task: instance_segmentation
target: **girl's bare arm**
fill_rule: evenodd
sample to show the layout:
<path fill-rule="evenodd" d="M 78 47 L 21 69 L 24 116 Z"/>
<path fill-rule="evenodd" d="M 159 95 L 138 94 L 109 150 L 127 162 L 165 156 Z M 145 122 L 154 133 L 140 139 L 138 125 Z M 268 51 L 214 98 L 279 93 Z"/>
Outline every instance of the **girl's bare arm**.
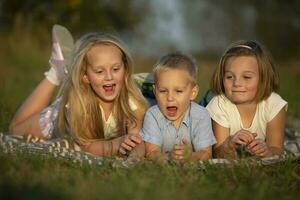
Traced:
<path fill-rule="evenodd" d="M 273 155 L 282 153 L 284 148 L 283 145 L 284 135 L 284 131 L 286 116 L 286 112 L 285 108 L 282 108 L 280 112 L 267 124 L 266 139 L 267 146 Z"/>
<path fill-rule="evenodd" d="M 145 153 L 145 146 L 143 141 L 139 134 L 140 130 L 141 130 L 145 113 L 145 109 L 138 109 L 135 111 L 135 115 L 137 119 L 137 121 L 135 125 L 133 125 L 129 126 L 128 131 L 128 135 L 123 141 L 121 144 L 119 152 L 124 155 L 130 152 L 131 153 L 136 155 L 140 157 L 144 157 Z"/>
<path fill-rule="evenodd" d="M 125 136 L 123 136 L 109 140 L 97 140 L 89 142 L 88 142 L 84 145 L 81 146 L 81 148 L 85 151 L 93 154 L 99 156 L 109 157 L 114 156 L 118 154 L 120 145 L 122 141 L 123 141 Z"/>
<path fill-rule="evenodd" d="M 236 150 L 234 144 L 231 143 L 231 139 L 229 131 L 229 129 L 222 126 L 213 120 L 212 119 L 212 124 L 213 130 L 217 143 L 214 145 L 213 150 L 214 157 L 221 158 L 236 158 Z"/>
<path fill-rule="evenodd" d="M 135 110 L 134 113 L 136 117 L 137 120 L 135 126 L 133 123 L 130 127 L 129 125 L 128 131 L 128 134 L 139 134 L 140 131 L 142 127 L 144 117 L 146 110 L 144 108 L 140 108 L 139 104 L 138 106 L 138 109 Z"/>

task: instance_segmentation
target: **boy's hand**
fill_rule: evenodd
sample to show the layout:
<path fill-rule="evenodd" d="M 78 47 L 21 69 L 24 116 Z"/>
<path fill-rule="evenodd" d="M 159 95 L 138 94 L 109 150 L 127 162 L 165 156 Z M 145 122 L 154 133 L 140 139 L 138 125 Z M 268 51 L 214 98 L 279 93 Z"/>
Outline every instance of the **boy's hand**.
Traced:
<path fill-rule="evenodd" d="M 123 141 L 120 146 L 119 151 L 122 155 L 127 155 L 128 153 L 129 152 L 133 150 L 136 146 L 142 142 L 142 139 L 140 135 L 130 135 L 130 134 L 125 136 Z"/>
<path fill-rule="evenodd" d="M 232 137 L 229 142 L 230 142 L 230 145 L 236 149 L 239 144 L 243 145 L 247 145 L 253 141 L 257 135 L 256 133 L 252 133 L 248 131 L 244 130 L 241 130 L 239 131 L 233 136 Z"/>
<path fill-rule="evenodd" d="M 192 153 L 192 149 L 190 145 L 188 143 L 186 139 L 183 139 L 182 142 L 182 144 L 178 145 L 174 145 L 174 147 L 171 154 L 172 159 L 181 161 L 182 160 L 188 159 L 190 158 Z"/>

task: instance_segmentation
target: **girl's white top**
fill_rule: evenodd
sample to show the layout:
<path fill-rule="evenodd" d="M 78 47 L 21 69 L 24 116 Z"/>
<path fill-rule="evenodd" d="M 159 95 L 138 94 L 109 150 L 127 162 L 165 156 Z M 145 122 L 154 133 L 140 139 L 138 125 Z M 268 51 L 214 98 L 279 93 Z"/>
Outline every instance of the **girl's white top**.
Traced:
<path fill-rule="evenodd" d="M 281 98 L 278 94 L 273 92 L 267 99 L 262 101 L 257 105 L 256 112 L 250 127 L 244 127 L 241 120 L 240 114 L 238 110 L 236 105 L 234 104 L 228 99 L 223 95 L 219 95 L 214 97 L 209 103 L 206 107 L 211 117 L 215 122 L 224 127 L 230 129 L 230 135 L 234 135 L 238 131 L 242 129 L 247 130 L 253 133 L 257 133 L 257 138 L 265 140 L 266 134 L 267 123 L 271 121 L 280 111 L 283 107 L 287 111 L 288 106 L 286 101 Z"/>

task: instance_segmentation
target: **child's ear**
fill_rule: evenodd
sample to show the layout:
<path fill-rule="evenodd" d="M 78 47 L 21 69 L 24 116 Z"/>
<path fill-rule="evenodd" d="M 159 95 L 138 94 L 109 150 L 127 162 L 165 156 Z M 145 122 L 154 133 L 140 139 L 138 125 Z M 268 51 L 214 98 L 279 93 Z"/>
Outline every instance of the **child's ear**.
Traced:
<path fill-rule="evenodd" d="M 90 82 L 86 74 L 82 76 L 82 79 L 84 83 L 89 84 Z"/>
<path fill-rule="evenodd" d="M 198 94 L 199 90 L 199 86 L 196 84 L 192 89 L 192 91 L 190 100 L 193 100 L 191 101 L 195 100 Z"/>

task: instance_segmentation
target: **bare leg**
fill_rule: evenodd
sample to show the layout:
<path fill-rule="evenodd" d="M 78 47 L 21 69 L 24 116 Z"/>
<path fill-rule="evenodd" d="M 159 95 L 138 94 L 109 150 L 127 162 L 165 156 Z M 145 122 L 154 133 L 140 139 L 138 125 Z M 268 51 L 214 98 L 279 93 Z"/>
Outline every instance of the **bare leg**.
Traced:
<path fill-rule="evenodd" d="M 22 105 L 18 110 L 12 120 L 9 127 L 9 131 L 14 134 L 22 135 L 29 134 L 39 137 L 43 137 L 39 124 L 39 115 L 41 111 L 49 105 L 51 99 L 57 85 L 64 81 L 67 75 L 65 68 L 65 64 L 68 63 L 68 59 L 73 48 L 74 44 L 73 38 L 69 31 L 65 28 L 58 25 L 54 25 L 52 32 L 52 53 L 49 62 L 51 67 L 49 71 L 44 74 L 46 78 L 44 78 L 25 101 Z"/>
<path fill-rule="evenodd" d="M 18 110 L 12 120 L 9 127 L 9 131 L 14 134 L 22 135 L 27 134 L 31 134 L 38 137 L 43 137 L 39 125 L 39 114 L 43 109 L 49 105 L 51 99 L 56 87 L 55 85 L 51 83 L 45 78 L 39 84 L 25 101 Z"/>

